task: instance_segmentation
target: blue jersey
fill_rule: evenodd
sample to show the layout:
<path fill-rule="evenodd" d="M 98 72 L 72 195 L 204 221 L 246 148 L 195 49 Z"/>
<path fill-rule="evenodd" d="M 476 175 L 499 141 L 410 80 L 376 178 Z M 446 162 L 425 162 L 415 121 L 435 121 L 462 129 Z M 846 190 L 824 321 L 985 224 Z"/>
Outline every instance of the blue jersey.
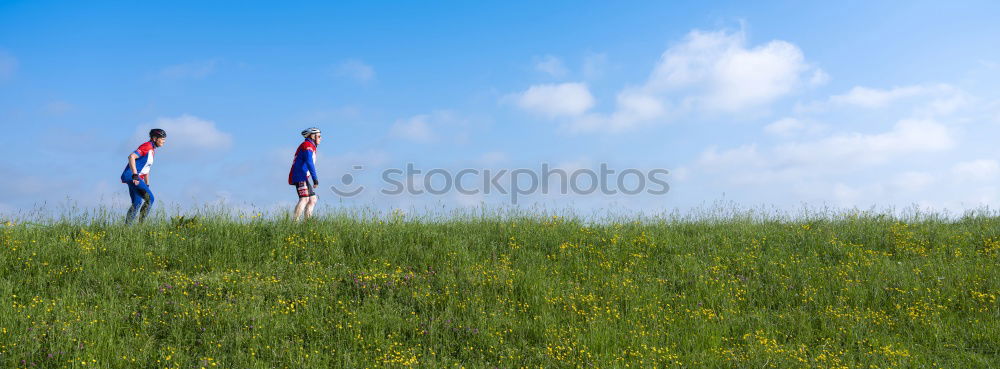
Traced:
<path fill-rule="evenodd" d="M 155 145 L 150 141 L 142 144 L 133 152 L 137 157 L 135 160 L 137 170 L 139 171 L 139 175 L 142 180 L 146 181 L 154 159 Z M 133 173 L 129 164 L 126 164 L 125 168 L 121 176 L 122 183 L 131 182 Z"/>
<path fill-rule="evenodd" d="M 306 139 L 296 150 L 293 162 L 290 171 L 288 181 L 289 185 L 294 185 L 300 182 L 307 182 L 311 180 L 318 181 L 316 172 L 315 159 L 316 145 L 312 140 Z"/>

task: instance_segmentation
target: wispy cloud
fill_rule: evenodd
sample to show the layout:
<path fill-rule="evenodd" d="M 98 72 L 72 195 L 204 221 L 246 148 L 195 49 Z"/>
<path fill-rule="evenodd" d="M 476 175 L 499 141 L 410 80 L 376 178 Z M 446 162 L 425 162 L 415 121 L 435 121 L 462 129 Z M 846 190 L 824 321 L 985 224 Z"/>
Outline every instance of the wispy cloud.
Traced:
<path fill-rule="evenodd" d="M 442 141 L 461 144 L 468 140 L 468 126 L 466 118 L 451 110 L 437 110 L 427 114 L 421 114 L 398 120 L 388 129 L 390 137 L 418 143 L 429 143 Z"/>
<path fill-rule="evenodd" d="M 560 58 L 550 55 L 546 55 L 536 59 L 535 68 L 538 71 L 553 77 L 560 78 L 566 76 L 569 72 L 568 68 L 564 64 Z"/>
<path fill-rule="evenodd" d="M 804 135 L 812 135 L 824 132 L 828 127 L 825 125 L 802 119 L 787 117 L 778 120 L 769 124 L 764 127 L 764 132 L 768 134 L 785 138 L 789 138 Z"/>
<path fill-rule="evenodd" d="M 234 142 L 231 134 L 221 130 L 216 126 L 216 122 L 185 114 L 177 117 L 161 117 L 150 123 L 138 126 L 133 136 L 133 143 L 142 142 L 148 140 L 148 131 L 153 128 L 160 128 L 165 130 L 168 135 L 167 146 L 171 151 L 187 157 L 196 157 L 206 152 L 229 150 Z"/>
<path fill-rule="evenodd" d="M 770 177 L 764 173 L 773 172 L 789 173 L 794 170 L 800 176 L 803 172 L 828 173 L 836 168 L 847 169 L 854 169 L 887 163 L 891 160 L 912 154 L 941 152 L 956 147 L 956 138 L 951 129 L 941 123 L 929 120 L 904 119 L 899 121 L 888 131 L 869 134 L 855 133 L 840 133 L 814 140 L 782 143 L 769 149 L 762 149 L 756 145 L 745 145 L 732 149 L 720 151 L 713 147 L 702 153 L 698 163 L 705 167 L 734 171 L 746 172 L 747 179 L 765 180 Z"/>
<path fill-rule="evenodd" d="M 417 142 L 426 143 L 432 141 L 435 137 L 428 122 L 430 115 L 418 115 L 408 119 L 396 121 L 389 130 L 392 137 L 404 139 Z"/>
<path fill-rule="evenodd" d="M 952 168 L 952 174 L 962 180 L 983 181 L 988 181 L 996 179 L 1000 174 L 1000 164 L 997 160 L 991 159 L 979 159 L 977 160 L 967 161 L 956 163 Z"/>
<path fill-rule="evenodd" d="M 950 89 L 946 86 L 933 86 L 935 87 L 914 85 L 910 86 L 898 87 L 890 89 L 879 89 L 857 86 L 846 93 L 830 97 L 829 102 L 835 105 L 851 105 L 868 108 L 881 108 L 901 99 L 928 94 L 939 90 Z"/>
<path fill-rule="evenodd" d="M 510 95 L 504 98 L 505 101 L 512 101 L 523 110 L 544 115 L 549 117 L 572 116 L 583 114 L 594 105 L 595 100 L 585 83 L 562 83 L 560 84 L 544 84 L 532 86 L 522 92 Z"/>
<path fill-rule="evenodd" d="M 376 78 L 376 73 L 373 67 L 360 60 L 354 59 L 346 60 L 335 66 L 334 71 L 334 75 L 338 77 L 351 79 L 360 83 L 367 83 L 372 81 Z"/>
<path fill-rule="evenodd" d="M 800 113 L 820 113 L 828 111 L 848 109 L 862 111 L 868 111 L 894 109 L 906 110 L 915 108 L 915 113 L 926 116 L 944 115 L 953 113 L 964 107 L 971 105 L 975 100 L 971 95 L 956 86 L 942 83 L 938 84 L 919 84 L 899 86 L 890 88 L 879 88 L 863 86 L 856 86 L 845 92 L 831 96 L 824 100 L 797 104 L 795 110 Z"/>
<path fill-rule="evenodd" d="M 202 79 L 214 73 L 219 62 L 216 58 L 210 60 L 198 61 L 172 65 L 165 67 L 158 72 L 158 77 L 165 80 Z"/>

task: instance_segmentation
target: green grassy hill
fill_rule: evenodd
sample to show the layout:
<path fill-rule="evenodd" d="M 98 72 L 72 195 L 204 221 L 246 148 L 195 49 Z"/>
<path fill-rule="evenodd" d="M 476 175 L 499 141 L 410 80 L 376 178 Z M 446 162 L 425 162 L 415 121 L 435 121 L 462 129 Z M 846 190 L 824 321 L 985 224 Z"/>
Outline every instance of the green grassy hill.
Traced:
<path fill-rule="evenodd" d="M 495 217 L 424 221 L 399 218 L 362 220 L 341 215 L 303 224 L 261 219 L 157 221 L 131 228 L 99 222 L 61 222 L 45 225 L 7 223 L 0 228 L 0 367 L 204 368 L 457 367 L 475 368 L 560 367 L 796 367 L 845 368 L 940 367 L 947 368 L 1000 367 L 1000 219 L 988 217 L 902 222 L 887 216 L 844 216 L 800 222 L 740 219 L 592 224 L 566 218 Z"/>

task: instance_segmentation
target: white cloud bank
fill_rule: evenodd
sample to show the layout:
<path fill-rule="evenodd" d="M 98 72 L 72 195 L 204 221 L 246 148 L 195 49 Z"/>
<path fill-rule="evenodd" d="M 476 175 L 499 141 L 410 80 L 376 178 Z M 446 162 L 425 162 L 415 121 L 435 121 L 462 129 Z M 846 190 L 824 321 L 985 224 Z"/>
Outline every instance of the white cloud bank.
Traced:
<path fill-rule="evenodd" d="M 879 164 L 904 154 L 924 152 L 937 152 L 953 148 L 956 142 L 949 128 L 942 124 L 932 120 L 921 120 L 905 119 L 896 123 L 890 131 L 873 134 L 850 133 L 834 135 L 823 139 L 809 142 L 791 143 L 778 146 L 775 151 L 783 161 L 808 165 L 821 164 L 856 165 Z"/>
<path fill-rule="evenodd" d="M 745 33 L 723 31 L 707 32 L 695 30 L 689 33 L 683 41 L 665 50 L 646 81 L 639 85 L 622 88 L 616 96 L 615 109 L 609 113 L 589 112 L 596 102 L 586 84 L 581 83 L 545 84 L 532 86 L 516 95 L 519 108 L 530 112 L 541 113 L 550 118 L 571 117 L 568 128 L 573 131 L 619 131 L 632 128 L 641 123 L 665 119 L 672 113 L 706 112 L 711 113 L 735 113 L 764 107 L 802 87 L 825 82 L 829 78 L 823 71 L 808 64 L 799 48 L 789 42 L 777 40 L 754 46 L 748 45 Z"/>
<path fill-rule="evenodd" d="M 201 152 L 227 150 L 231 148 L 233 142 L 232 135 L 217 128 L 215 122 L 185 114 L 177 117 L 162 117 L 151 123 L 142 125 L 137 128 L 133 138 L 133 142 L 142 142 L 148 140 L 148 131 L 153 128 L 162 128 L 168 133 L 167 146 L 173 151 L 195 155 Z"/>
<path fill-rule="evenodd" d="M 991 181 L 996 179 L 1000 174 L 1000 164 L 997 160 L 989 159 L 979 159 L 977 160 L 967 161 L 956 163 L 952 169 L 952 174 L 961 180 L 978 181 Z"/>
<path fill-rule="evenodd" d="M 993 157 L 999 153 L 988 138 L 999 129 L 993 117 L 1000 108 L 995 101 L 948 84 L 915 84 L 889 88 L 857 87 L 819 100 L 815 103 L 797 107 L 783 118 L 761 126 L 762 131 L 773 137 L 751 136 L 743 140 L 729 143 L 727 149 L 709 145 L 699 157 L 684 167 L 691 168 L 691 180 L 710 193 L 725 193 L 747 201 L 760 201 L 794 206 L 794 202 L 859 207 L 887 206 L 899 208 L 914 206 L 927 210 L 962 211 L 987 206 L 1000 207 L 1000 195 L 994 182 L 1000 178 L 1000 162 Z"/>
<path fill-rule="evenodd" d="M 848 172 L 885 163 L 912 154 L 941 152 L 953 148 L 957 143 L 949 127 L 935 121 L 905 119 L 899 121 L 888 131 L 870 134 L 855 133 L 841 133 L 814 140 L 782 143 L 766 149 L 760 149 L 755 143 L 725 150 L 710 147 L 703 152 L 698 161 L 698 166 L 705 170 L 726 173 L 735 183 L 752 182 L 764 182 L 815 177 Z"/>
<path fill-rule="evenodd" d="M 789 42 L 777 40 L 753 47 L 747 45 L 745 33 L 720 31 L 710 32 L 694 31 L 689 33 L 683 42 L 670 48 L 664 52 L 645 86 L 645 90 L 654 93 L 682 89 L 692 89 L 696 93 L 687 97 L 688 103 L 696 105 L 699 109 L 719 111 L 736 111 L 769 103 L 803 85 L 803 79 L 806 72 L 823 73 L 807 64 L 800 49 Z"/>

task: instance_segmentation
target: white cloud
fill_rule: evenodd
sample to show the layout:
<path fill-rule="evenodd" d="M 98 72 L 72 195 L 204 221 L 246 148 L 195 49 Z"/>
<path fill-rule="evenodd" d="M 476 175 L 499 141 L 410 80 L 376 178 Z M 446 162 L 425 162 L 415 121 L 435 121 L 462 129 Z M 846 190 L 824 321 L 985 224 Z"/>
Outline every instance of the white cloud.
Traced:
<path fill-rule="evenodd" d="M 0 81 L 8 79 L 12 77 L 15 73 L 17 69 L 18 65 L 18 60 L 13 56 L 3 51 L 0 51 Z"/>
<path fill-rule="evenodd" d="M 560 58 L 550 55 L 546 55 L 546 56 L 539 58 L 535 65 L 535 69 L 539 71 L 547 74 L 553 77 L 559 78 L 563 77 L 569 73 L 569 71 L 565 66 Z"/>
<path fill-rule="evenodd" d="M 898 87 L 887 90 L 877 89 L 857 86 L 844 94 L 832 96 L 829 101 L 833 104 L 851 105 L 869 108 L 877 108 L 884 107 L 895 101 L 905 98 L 924 94 L 929 91 L 927 87 L 921 86 L 912 86 Z"/>
<path fill-rule="evenodd" d="M 896 175 L 891 182 L 893 189 L 909 192 L 917 192 L 926 189 L 927 187 L 935 182 L 935 178 L 931 173 L 912 171 L 908 171 Z"/>
<path fill-rule="evenodd" d="M 855 133 L 834 135 L 817 141 L 784 144 L 777 147 L 774 152 L 785 162 L 807 164 L 820 164 L 857 165 L 881 163 L 903 154 L 922 152 L 936 152 L 952 148 L 956 143 L 948 127 L 931 120 L 922 120 L 906 119 L 896 123 L 891 131 L 874 134 L 865 134 Z"/>
<path fill-rule="evenodd" d="M 767 165 L 767 160 L 758 151 L 756 144 L 747 144 L 732 149 L 720 151 L 716 146 L 711 146 L 704 151 L 700 156 L 698 160 L 699 165 L 703 167 L 717 168 L 728 167 L 743 167 L 747 166 L 756 167 L 761 167 Z"/>
<path fill-rule="evenodd" d="M 613 116 L 612 123 L 618 126 L 630 125 L 631 123 L 644 121 L 656 118 L 662 116 L 666 111 L 664 104 L 654 96 L 633 90 L 625 90 L 617 95 L 617 109 Z"/>
<path fill-rule="evenodd" d="M 823 189 L 828 192 L 824 196 L 831 199 L 837 206 L 852 207 L 862 207 L 887 206 L 886 210 L 902 213 L 916 209 L 923 211 L 931 211 L 942 209 L 941 205 L 952 200 L 941 201 L 934 196 L 944 184 L 931 173 L 918 171 L 906 171 L 901 173 L 891 174 L 886 174 L 884 178 L 871 181 L 851 184 L 838 181 L 831 187 Z M 954 208 L 964 208 L 969 205 L 961 206 L 950 205 Z M 964 193 L 961 197 L 969 197 Z"/>
<path fill-rule="evenodd" d="M 928 116 L 943 115 L 949 115 L 960 111 L 972 105 L 976 101 L 973 97 L 961 90 L 949 88 L 940 90 L 938 95 L 924 105 L 917 108 L 917 113 Z"/>
<path fill-rule="evenodd" d="M 686 37 L 685 41 L 665 51 L 646 84 L 646 89 L 655 92 L 686 90 L 689 99 L 697 108 L 712 111 L 737 111 L 766 104 L 792 92 L 803 83 L 803 74 L 813 70 L 812 82 L 816 83 L 826 79 L 825 74 L 807 64 L 800 49 L 791 43 L 776 40 L 751 48 L 746 46 L 746 36 L 742 31 L 733 33 L 722 31 L 711 32 L 693 31 Z"/>
<path fill-rule="evenodd" d="M 214 59 L 211 60 L 201 61 L 172 65 L 161 69 L 159 73 L 159 78 L 167 80 L 194 79 L 200 79 L 212 74 L 215 70 L 218 61 Z"/>
<path fill-rule="evenodd" d="M 420 143 L 443 142 L 454 144 L 464 144 L 469 141 L 468 122 L 467 118 L 451 110 L 436 110 L 426 114 L 421 114 L 398 120 L 389 128 L 389 137 L 407 140 Z"/>
<path fill-rule="evenodd" d="M 796 132 L 803 130 L 805 128 L 805 124 L 800 120 L 793 118 L 784 118 L 765 126 L 764 131 L 770 134 L 787 137 L 792 135 Z"/>
<path fill-rule="evenodd" d="M 813 74 L 808 83 L 813 86 L 817 86 L 826 84 L 830 80 L 830 76 L 827 73 L 820 69 L 816 69 Z"/>
<path fill-rule="evenodd" d="M 885 89 L 861 86 L 856 86 L 844 93 L 829 97 L 826 101 L 814 102 L 801 105 L 796 108 L 800 112 L 820 112 L 828 110 L 848 108 L 873 109 L 884 109 L 899 105 L 905 108 L 913 108 L 913 115 L 920 116 L 936 116 L 952 114 L 972 104 L 974 100 L 968 93 L 956 87 L 946 84 L 918 84 L 914 85 L 901 86 Z"/>
<path fill-rule="evenodd" d="M 394 137 L 425 143 L 434 140 L 434 135 L 428 123 L 429 115 L 418 115 L 408 119 L 396 121 L 390 129 L 390 135 Z"/>
<path fill-rule="evenodd" d="M 594 105 L 595 101 L 586 84 L 582 83 L 563 83 L 559 84 L 545 84 L 532 86 L 523 92 L 511 95 L 506 98 L 513 100 L 521 109 L 551 117 L 568 116 L 576 116 L 584 113 Z"/>
<path fill-rule="evenodd" d="M 986 178 L 1000 171 L 989 162 L 968 163 L 951 168 L 951 173 L 962 173 L 949 179 L 947 166 L 941 169 L 948 156 L 956 154 L 959 142 L 954 128 L 931 119 L 907 118 L 880 132 L 866 133 L 846 131 L 811 139 L 804 139 L 798 133 L 789 140 L 770 145 L 750 143 L 723 149 L 713 146 L 707 147 L 690 167 L 707 193 L 725 192 L 737 201 L 753 203 L 762 202 L 791 209 L 803 204 L 870 207 L 875 205 L 884 206 L 907 207 L 917 204 L 922 207 L 946 205 L 956 209 L 966 208 L 971 204 L 962 202 L 976 200 L 964 192 L 974 185 L 960 179 L 975 176 Z M 798 118 L 780 119 L 794 131 L 801 129 Z"/>
<path fill-rule="evenodd" d="M 955 140 L 948 127 L 933 121 L 908 119 L 899 121 L 891 130 L 874 134 L 842 133 L 815 140 L 782 143 L 762 150 L 754 143 L 726 150 L 720 150 L 713 146 L 705 150 L 698 159 L 698 168 L 709 171 L 724 173 L 733 181 L 739 183 L 749 182 L 760 183 L 779 181 L 798 180 L 860 170 L 862 168 L 883 164 L 898 158 L 920 153 L 935 153 L 954 148 Z"/>
<path fill-rule="evenodd" d="M 786 117 L 769 124 L 764 127 L 764 131 L 769 134 L 785 138 L 788 138 L 803 135 L 811 135 L 823 132 L 827 127 L 823 125 L 794 118 Z"/>
<path fill-rule="evenodd" d="M 869 188 L 867 190 L 853 187 L 843 183 L 836 183 L 833 188 L 832 193 L 834 199 L 839 206 L 854 206 L 858 204 L 860 198 L 867 193 L 878 191 L 880 192 L 881 188 Z"/>
<path fill-rule="evenodd" d="M 335 67 L 334 74 L 340 77 L 349 78 L 361 83 L 367 83 L 375 79 L 376 74 L 374 68 L 360 60 L 353 59 L 351 60 L 346 60 Z"/>
<path fill-rule="evenodd" d="M 810 114 L 789 114 L 763 127 L 763 133 L 780 137 L 779 142 L 752 136 L 720 147 L 708 146 L 695 161 L 689 164 L 700 191 L 707 194 L 727 193 L 727 197 L 744 204 L 761 203 L 792 209 L 801 204 L 874 207 L 896 212 L 915 208 L 959 211 L 984 206 L 996 207 L 999 193 L 991 184 L 1000 178 L 1000 161 L 993 157 L 988 137 L 998 129 L 992 118 L 1000 105 L 989 105 L 990 100 L 947 84 L 914 84 L 884 89 L 856 87 L 812 103 L 805 113 L 799 105 L 794 112 Z M 888 128 L 880 128 L 886 119 L 895 119 Z M 984 156 L 969 158 L 966 154 L 977 151 Z M 818 123 L 837 121 L 837 125 Z"/>
<path fill-rule="evenodd" d="M 150 124 L 144 124 L 137 128 L 133 138 L 133 142 L 142 142 L 148 140 L 149 129 L 156 128 L 164 129 L 168 135 L 166 147 L 172 151 L 184 155 L 192 156 L 205 151 L 228 150 L 232 145 L 232 137 L 229 133 L 219 130 L 214 122 L 186 114 L 176 117 L 162 117 Z"/>
<path fill-rule="evenodd" d="M 691 169 L 685 166 L 681 166 L 673 169 L 670 174 L 675 181 L 688 181 L 691 177 Z"/>
<path fill-rule="evenodd" d="M 570 131 L 575 132 L 609 131 L 614 132 L 630 129 L 640 124 L 652 121 L 665 115 L 667 108 L 661 100 L 636 89 L 625 89 L 616 96 L 616 111 L 610 115 L 597 113 L 589 114 L 578 118 L 566 126 Z"/>
<path fill-rule="evenodd" d="M 758 109 L 794 92 L 801 87 L 825 83 L 829 78 L 823 71 L 807 64 L 800 49 L 791 43 L 778 40 L 755 46 L 747 45 L 745 32 L 718 31 L 714 32 L 691 31 L 682 42 L 667 49 L 662 55 L 647 80 L 642 85 L 623 87 L 616 96 L 615 110 L 609 113 L 585 113 L 595 104 L 589 90 L 582 84 L 537 85 L 520 95 L 519 105 L 525 109 L 544 113 L 550 117 L 575 116 L 574 120 L 567 125 L 570 131 L 623 131 L 642 124 L 656 121 L 692 112 L 732 113 Z M 593 63 L 604 59 L 603 55 L 594 59 Z M 568 94 L 577 98 L 566 98 Z"/>
<path fill-rule="evenodd" d="M 988 181 L 996 179 L 1000 173 L 1000 164 L 997 160 L 987 159 L 976 160 L 956 163 L 952 168 L 952 172 L 958 179 L 963 180 Z"/>

